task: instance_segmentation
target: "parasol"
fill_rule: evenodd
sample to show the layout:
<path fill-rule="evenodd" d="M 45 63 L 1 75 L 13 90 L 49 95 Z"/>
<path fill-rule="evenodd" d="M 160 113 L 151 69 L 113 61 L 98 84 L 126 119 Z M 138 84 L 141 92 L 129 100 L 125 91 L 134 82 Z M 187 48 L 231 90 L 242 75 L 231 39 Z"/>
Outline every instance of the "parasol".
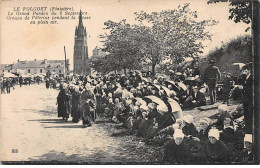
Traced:
<path fill-rule="evenodd" d="M 178 102 L 171 98 L 168 98 L 168 101 L 172 109 L 172 114 L 174 115 L 175 119 L 182 119 L 183 117 L 183 112 Z"/>
<path fill-rule="evenodd" d="M 180 90 L 174 81 L 165 81 L 166 86 L 167 85 L 171 85 L 172 86 L 172 90 L 176 92 L 180 92 Z"/>
<path fill-rule="evenodd" d="M 175 74 L 178 76 L 183 75 L 181 72 L 176 72 Z"/>
<path fill-rule="evenodd" d="M 200 83 L 199 78 L 193 77 L 188 77 L 188 79 L 187 77 L 183 83 L 186 85 L 196 86 L 201 85 L 201 81 Z"/>
<path fill-rule="evenodd" d="M 137 98 L 133 98 L 142 105 L 146 105 L 145 106 L 147 105 L 146 101 L 145 101 L 141 98 L 135 97 Z"/>
<path fill-rule="evenodd" d="M 238 66 L 239 68 L 240 71 L 245 65 L 244 63 L 233 63 L 232 65 Z"/>
<path fill-rule="evenodd" d="M 151 95 L 152 96 L 147 96 L 143 97 L 143 100 L 147 102 L 147 104 L 151 102 L 153 102 L 157 104 L 157 109 L 159 113 L 163 115 L 164 113 L 168 112 L 168 108 L 164 102 L 159 98 L 155 96 Z"/>
<path fill-rule="evenodd" d="M 123 99 L 132 98 L 134 97 L 132 93 L 127 90 L 123 90 L 122 93 L 122 97 Z"/>
<path fill-rule="evenodd" d="M 117 98 L 121 98 L 122 96 L 123 90 L 118 88 L 114 93 L 114 97 Z"/>
<path fill-rule="evenodd" d="M 185 84 L 181 82 L 176 83 L 177 86 L 179 86 L 180 90 L 185 91 L 187 90 L 187 88 Z"/>
<path fill-rule="evenodd" d="M 167 96 L 171 96 L 169 95 L 173 92 L 174 92 L 176 96 L 176 92 L 172 90 L 172 91 L 166 87 L 165 86 L 161 86 L 162 88 L 165 92 Z"/>

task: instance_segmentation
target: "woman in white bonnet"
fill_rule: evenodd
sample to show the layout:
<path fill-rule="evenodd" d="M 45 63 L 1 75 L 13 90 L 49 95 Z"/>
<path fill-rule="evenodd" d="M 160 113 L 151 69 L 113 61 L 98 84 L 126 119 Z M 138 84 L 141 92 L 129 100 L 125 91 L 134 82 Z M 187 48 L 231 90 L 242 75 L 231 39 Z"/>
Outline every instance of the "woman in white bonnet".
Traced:
<path fill-rule="evenodd" d="M 220 140 L 220 133 L 218 129 L 210 129 L 209 133 L 208 134 L 208 140 L 205 145 L 205 149 L 207 157 L 207 161 L 208 161 L 211 163 L 228 163 L 230 160 L 231 154 L 228 148 L 224 142 Z"/>
<path fill-rule="evenodd" d="M 173 139 L 170 140 L 165 143 L 164 148 L 164 153 L 163 160 L 173 164 L 185 164 L 188 160 L 187 161 L 188 151 L 188 147 L 185 141 L 185 136 L 182 131 L 183 130 L 177 129 L 176 129 L 173 135 Z"/>
<path fill-rule="evenodd" d="M 204 117 L 200 119 L 199 124 L 200 124 L 199 127 L 198 138 L 199 138 L 201 142 L 205 143 L 207 141 L 208 137 L 208 133 L 211 128 L 210 123 L 211 125 L 211 122 L 209 118 L 205 117 Z"/>
<path fill-rule="evenodd" d="M 183 121 L 184 127 L 182 129 L 184 134 L 188 136 L 189 135 L 194 136 L 192 137 L 196 137 L 198 134 L 197 130 L 194 124 L 193 123 L 193 117 L 191 115 L 187 115 L 183 117 L 183 119 L 184 123 Z"/>
<path fill-rule="evenodd" d="M 253 151 L 252 147 L 253 149 L 252 141 L 253 139 L 252 134 L 245 134 L 244 139 L 244 149 L 242 151 L 241 156 L 240 156 L 238 161 L 242 162 L 243 163 L 253 163 Z"/>

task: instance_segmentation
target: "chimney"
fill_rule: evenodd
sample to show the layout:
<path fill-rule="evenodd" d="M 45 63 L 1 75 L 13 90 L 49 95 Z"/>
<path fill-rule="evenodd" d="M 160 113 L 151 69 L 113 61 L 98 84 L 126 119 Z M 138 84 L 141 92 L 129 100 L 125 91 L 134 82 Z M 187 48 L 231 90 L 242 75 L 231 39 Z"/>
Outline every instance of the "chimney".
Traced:
<path fill-rule="evenodd" d="M 47 64 L 47 59 L 44 59 L 44 64 Z"/>
<path fill-rule="evenodd" d="M 19 59 L 16 61 L 19 62 Z"/>

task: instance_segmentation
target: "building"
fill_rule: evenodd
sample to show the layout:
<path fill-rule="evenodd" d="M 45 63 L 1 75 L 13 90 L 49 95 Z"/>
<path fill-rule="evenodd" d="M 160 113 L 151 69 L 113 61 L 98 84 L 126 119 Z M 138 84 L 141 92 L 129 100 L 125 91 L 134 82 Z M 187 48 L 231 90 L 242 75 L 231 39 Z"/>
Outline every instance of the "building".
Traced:
<path fill-rule="evenodd" d="M 87 38 L 87 34 L 86 29 L 83 25 L 82 18 L 82 12 L 80 11 L 79 19 L 79 23 L 75 30 L 75 37 L 74 50 L 74 54 L 73 58 L 74 62 L 74 69 L 73 74 L 82 75 L 88 75 L 91 73 L 90 70 L 90 64 L 88 58 L 88 51 Z"/>
<path fill-rule="evenodd" d="M 3 74 L 5 72 L 11 73 L 12 72 L 13 64 L 0 64 L 0 74 Z"/>
<path fill-rule="evenodd" d="M 65 61 L 63 60 L 46 60 L 48 59 L 40 60 L 35 60 L 37 59 L 30 61 L 24 60 L 26 61 L 22 61 L 18 60 L 17 63 L 9 64 L 4 64 L 0 65 L 0 71 L 1 73 L 5 72 L 9 72 L 18 74 L 23 75 L 40 75 L 38 74 L 46 75 L 47 71 L 48 72 L 54 75 L 64 76 L 66 72 L 69 72 L 69 60 L 67 60 L 67 70 L 65 70 Z"/>

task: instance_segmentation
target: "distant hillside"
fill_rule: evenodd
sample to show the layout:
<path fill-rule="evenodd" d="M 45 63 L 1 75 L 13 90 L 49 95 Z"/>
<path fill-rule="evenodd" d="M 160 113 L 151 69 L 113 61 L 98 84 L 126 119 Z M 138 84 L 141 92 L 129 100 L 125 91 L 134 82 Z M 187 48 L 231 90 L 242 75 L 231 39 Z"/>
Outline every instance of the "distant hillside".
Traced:
<path fill-rule="evenodd" d="M 224 71 L 232 73 L 233 76 L 237 76 L 240 73 L 236 67 L 231 64 L 236 63 L 247 63 L 252 61 L 252 48 L 251 37 L 247 35 L 245 36 L 240 36 L 234 39 L 232 39 L 228 42 L 227 43 L 223 43 L 222 46 L 211 51 L 209 53 L 206 58 L 200 60 L 200 69 L 202 73 L 203 76 L 205 68 L 208 66 L 208 60 L 212 58 L 216 60 L 216 66 L 218 66 L 222 74 Z"/>

